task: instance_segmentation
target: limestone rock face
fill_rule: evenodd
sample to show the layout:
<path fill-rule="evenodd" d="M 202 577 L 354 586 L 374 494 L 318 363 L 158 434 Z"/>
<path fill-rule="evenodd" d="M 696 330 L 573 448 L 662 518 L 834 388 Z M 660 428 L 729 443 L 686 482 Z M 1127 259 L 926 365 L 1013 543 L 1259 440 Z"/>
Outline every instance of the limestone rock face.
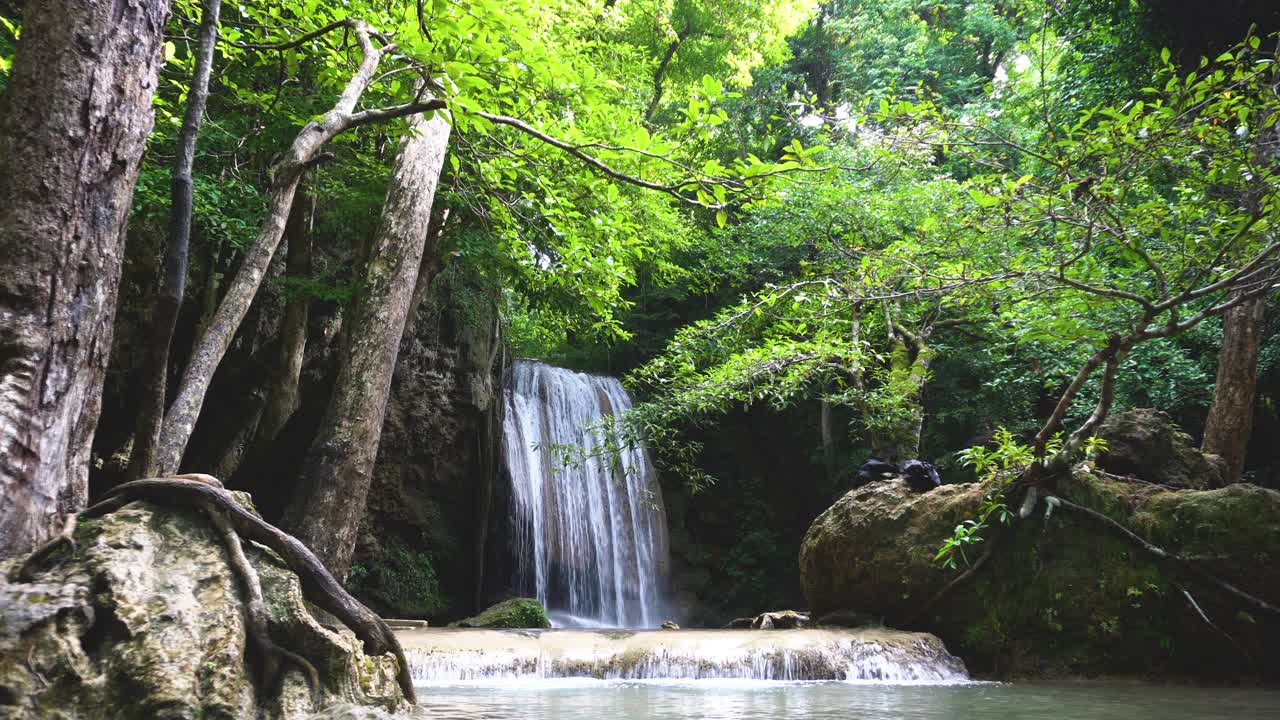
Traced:
<path fill-rule="evenodd" d="M 17 560 L 0 564 L 0 716 L 23 719 L 50 718 L 101 720 L 122 718 L 302 718 L 323 707 L 341 703 L 395 710 L 403 704 L 393 656 L 366 657 L 353 633 L 336 622 L 322 623 L 305 603 L 298 578 L 269 552 L 245 542 L 245 551 L 260 577 L 274 641 L 312 661 L 324 685 L 315 696 L 303 670 L 285 660 L 279 677 L 264 682 L 258 649 L 247 644 L 243 587 L 230 568 L 218 537 L 202 514 L 133 503 L 100 519 L 83 521 L 76 534 L 77 548 L 51 557 L 30 584 L 7 580 Z"/>
<path fill-rule="evenodd" d="M 935 632 L 976 671 L 1006 676 L 1063 673 L 1175 673 L 1200 676 L 1252 674 L 1280 659 L 1280 620 L 1254 613 L 1231 598 L 1159 563 L 1111 530 L 1062 508 L 1044 520 L 1042 503 L 1031 518 L 1018 527 L 980 572 L 909 629 Z M 943 486 L 925 494 L 914 493 L 901 481 L 876 482 L 849 492 L 812 523 L 800 552 L 802 584 L 815 619 L 842 613 L 885 618 L 890 624 L 907 618 L 958 573 L 940 568 L 933 557 L 943 541 L 979 506 L 986 488 L 979 484 Z M 1220 577 L 1273 603 L 1280 599 L 1280 492 L 1244 484 L 1209 491 L 1191 491 L 1107 480 L 1083 466 L 1059 482 L 1060 495 L 1123 522 L 1148 541 L 1195 560 Z M 1228 640 L 1206 624 L 1183 592 L 1184 587 L 1218 626 L 1232 635 L 1253 657 L 1252 663 Z"/>
<path fill-rule="evenodd" d="M 492 606 L 475 616 L 453 623 L 453 627 L 474 628 L 524 629 L 535 628 L 550 628 L 551 624 L 546 611 L 536 599 L 528 598 L 512 598 Z"/>
<path fill-rule="evenodd" d="M 1111 473 L 1136 477 L 1147 481 L 1170 486 L 1200 489 L 1221 486 L 1221 475 L 1216 456 L 1203 454 L 1194 444 L 1191 437 L 1182 431 L 1166 413 L 1151 409 L 1132 409 L 1111 415 L 1103 424 L 1098 434 L 1107 444 L 1108 448 L 1098 459 L 1099 466 Z"/>

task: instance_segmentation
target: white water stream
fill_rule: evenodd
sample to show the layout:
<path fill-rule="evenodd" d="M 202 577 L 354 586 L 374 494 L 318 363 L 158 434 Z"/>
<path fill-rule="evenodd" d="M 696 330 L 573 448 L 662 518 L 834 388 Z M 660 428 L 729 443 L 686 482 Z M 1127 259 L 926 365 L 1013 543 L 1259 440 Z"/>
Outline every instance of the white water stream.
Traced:
<path fill-rule="evenodd" d="M 589 678 L 609 680 L 758 680 L 781 681 L 824 680 L 912 683 L 947 683 L 968 681 L 964 663 L 948 653 L 939 640 L 931 635 L 880 629 L 762 631 L 758 630 L 598 631 L 572 630 L 532 631 L 466 629 L 424 629 L 398 632 L 417 683 L 499 682 L 559 678 Z"/>
<path fill-rule="evenodd" d="M 612 627 L 653 628 L 665 620 L 661 589 L 667 561 L 667 534 L 661 495 L 643 447 L 623 447 L 614 461 L 607 457 L 591 457 L 605 442 L 596 432 L 602 418 L 631 408 L 631 400 L 617 379 L 580 373 L 532 361 L 517 360 L 505 391 L 504 449 L 513 492 L 512 520 L 516 549 L 517 591 L 537 598 L 549 611 L 557 627 L 599 628 Z M 585 462 L 563 463 L 564 448 L 586 457 Z"/>

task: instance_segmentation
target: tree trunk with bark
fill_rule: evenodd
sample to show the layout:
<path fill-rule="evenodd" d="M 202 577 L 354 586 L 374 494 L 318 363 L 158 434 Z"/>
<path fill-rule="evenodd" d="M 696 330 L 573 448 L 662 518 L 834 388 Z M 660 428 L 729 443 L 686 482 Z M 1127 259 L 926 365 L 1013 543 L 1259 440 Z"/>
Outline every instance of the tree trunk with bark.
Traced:
<path fill-rule="evenodd" d="M 833 404 L 824 398 L 820 403 L 820 430 L 823 453 L 824 467 L 828 480 L 834 480 L 837 462 L 837 449 L 834 427 Z"/>
<path fill-rule="evenodd" d="M 653 75 L 653 90 L 644 115 L 644 122 L 647 124 L 651 123 L 661 101 L 664 90 L 665 74 L 676 53 L 682 44 L 692 33 L 692 26 L 688 22 L 669 43 Z"/>
<path fill-rule="evenodd" d="M 1203 452 L 1219 455 L 1224 461 L 1223 483 L 1228 484 L 1239 482 L 1243 471 L 1252 425 L 1261 329 L 1266 298 L 1258 297 L 1240 304 L 1226 311 L 1223 317 L 1222 342 L 1213 399 L 1207 418 L 1202 447 Z"/>
<path fill-rule="evenodd" d="M 285 519 L 285 525 L 309 546 L 338 578 L 346 575 L 367 499 L 395 363 L 419 273 L 430 224 L 431 209 L 448 144 L 450 125 L 443 116 L 430 119 L 415 116 L 404 139 L 384 206 L 380 227 L 365 265 L 362 289 L 354 303 L 340 360 L 338 375 L 322 426 L 315 437 Z"/>
<path fill-rule="evenodd" d="M 193 170 L 197 140 L 208 96 L 208 90 L 217 37 L 221 0 L 204 0 L 195 66 L 178 141 L 171 186 L 171 204 L 168 225 L 168 240 L 162 284 L 154 306 L 151 338 L 142 372 L 142 395 L 128 474 L 133 479 L 157 475 L 156 450 L 164 414 L 170 348 L 185 290 L 193 204 Z"/>
<path fill-rule="evenodd" d="M 263 448 L 271 443 L 299 405 L 299 384 L 306 346 L 310 297 L 296 288 L 287 301 L 281 331 L 281 345 L 272 380 L 252 445 L 256 448 Z M 304 196 L 304 201 L 296 204 L 286 228 L 287 244 L 286 275 L 294 280 L 309 278 L 312 270 L 312 229 L 315 209 L 314 198 Z"/>
<path fill-rule="evenodd" d="M 0 102 L 0 319 L 0 556 L 24 553 L 57 533 L 67 517 L 85 505 L 92 436 L 97 423 L 110 345 L 126 223 L 144 144 L 153 126 L 152 98 L 162 60 L 163 31 L 169 14 L 169 1 L 48 0 L 28 5 L 12 71 Z"/>
<path fill-rule="evenodd" d="M 374 48 L 372 28 L 360 20 L 348 20 L 333 25 L 330 29 L 344 28 L 355 35 L 361 47 L 362 60 L 334 107 L 317 120 L 310 122 L 299 132 L 285 156 L 273 169 L 274 179 L 266 216 L 236 275 L 193 353 L 163 423 L 157 453 L 158 475 L 176 474 L 215 372 L 224 357 L 258 290 L 283 235 L 297 189 L 304 173 L 320 158 L 323 147 L 337 135 L 361 125 L 443 107 L 443 102 L 415 103 L 394 107 L 356 111 L 357 102 L 377 76 L 377 70 L 384 56 L 397 48 L 394 44 Z"/>

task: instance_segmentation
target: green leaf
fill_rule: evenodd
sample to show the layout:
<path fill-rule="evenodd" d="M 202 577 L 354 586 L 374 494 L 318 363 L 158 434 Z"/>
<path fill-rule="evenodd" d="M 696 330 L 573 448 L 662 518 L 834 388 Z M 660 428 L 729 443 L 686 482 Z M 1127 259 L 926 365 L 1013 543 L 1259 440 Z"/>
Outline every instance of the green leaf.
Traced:
<path fill-rule="evenodd" d="M 728 217 L 727 213 L 723 209 L 716 212 L 715 220 L 718 226 L 722 228 L 726 225 Z"/>
<path fill-rule="evenodd" d="M 968 191 L 971 198 L 978 205 L 983 208 L 987 208 L 992 207 L 1000 203 L 1000 199 L 975 188 Z"/>

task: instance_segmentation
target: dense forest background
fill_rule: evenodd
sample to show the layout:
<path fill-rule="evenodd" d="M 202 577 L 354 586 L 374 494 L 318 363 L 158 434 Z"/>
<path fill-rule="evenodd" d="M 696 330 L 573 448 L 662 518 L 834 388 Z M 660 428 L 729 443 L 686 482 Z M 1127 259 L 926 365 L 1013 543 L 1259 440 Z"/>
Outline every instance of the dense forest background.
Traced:
<path fill-rule="evenodd" d="M 350 346 L 367 333 L 383 215 L 403 138 L 425 133 L 405 108 L 438 94 L 428 113 L 450 114 L 451 132 L 424 226 L 426 249 L 396 258 L 419 267 L 402 298 L 406 317 L 387 401 L 366 510 L 359 506 L 348 582 L 379 611 L 453 618 L 502 593 L 502 488 L 495 480 L 500 376 L 515 356 L 625 377 L 641 404 L 635 425 L 658 445 L 673 536 L 673 580 L 693 618 L 708 621 L 801 602 L 794 563 L 804 530 L 871 454 L 934 461 L 948 483 L 973 479 L 957 452 L 991 442 L 1001 427 L 1028 439 L 1052 416 L 1073 375 L 1143 308 L 1241 268 L 1273 233 L 1276 188 L 1267 136 L 1276 116 L 1274 74 L 1258 63 L 1274 55 L 1280 11 L 1264 0 L 1213 4 L 1159 0 L 843 0 L 761 3 L 726 0 L 375 3 L 247 2 L 223 6 L 202 124 L 184 134 L 210 2 L 177 0 L 166 33 L 156 112 L 130 211 L 115 327 L 88 483 L 93 496 L 137 474 L 147 399 L 160 406 L 188 388 L 204 403 L 156 436 L 169 444 L 171 468 L 208 472 L 252 492 L 265 516 L 299 524 L 298 488 L 344 471 L 313 465 L 332 428 Z M 1158 407 L 1199 441 L 1215 401 L 1225 310 L 1115 354 L 1114 388 L 1094 377 L 1065 406 L 1066 420 L 1082 423 L 1104 394 L 1115 408 Z M 1234 319 L 1252 342 L 1257 390 L 1248 395 L 1253 439 L 1229 474 L 1280 488 L 1280 414 L 1280 304 L 1272 291 L 1251 297 L 1250 316 Z M 345 128 L 291 171 L 297 194 L 281 205 L 278 192 L 300 129 L 324 117 L 369 56 L 370 36 L 386 51 Z M 173 163 L 194 142 L 189 250 L 175 286 L 169 259 Z M 0 2 L 0 89 L 25 21 L 23 2 Z M 254 262 L 261 280 L 229 326 L 218 313 Z M 263 218 L 278 216 L 280 252 L 262 251 Z M 1174 326 L 1205 308 L 1197 294 L 1166 313 Z M 366 36 L 342 21 L 355 16 L 382 34 Z M 211 360 L 209 338 L 222 333 L 222 356 Z"/>

